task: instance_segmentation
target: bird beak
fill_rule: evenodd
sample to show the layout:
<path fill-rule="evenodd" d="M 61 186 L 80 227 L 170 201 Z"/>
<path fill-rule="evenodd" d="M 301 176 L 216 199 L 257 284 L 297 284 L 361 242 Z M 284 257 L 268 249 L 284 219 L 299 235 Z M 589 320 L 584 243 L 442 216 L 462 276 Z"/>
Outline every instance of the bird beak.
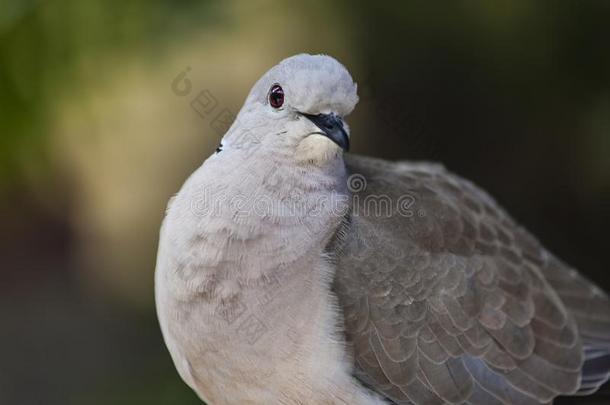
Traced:
<path fill-rule="evenodd" d="M 345 131 L 342 119 L 333 113 L 312 115 L 310 114 L 300 113 L 314 123 L 322 132 L 326 136 L 347 152 L 349 149 L 349 138 L 346 131 Z"/>

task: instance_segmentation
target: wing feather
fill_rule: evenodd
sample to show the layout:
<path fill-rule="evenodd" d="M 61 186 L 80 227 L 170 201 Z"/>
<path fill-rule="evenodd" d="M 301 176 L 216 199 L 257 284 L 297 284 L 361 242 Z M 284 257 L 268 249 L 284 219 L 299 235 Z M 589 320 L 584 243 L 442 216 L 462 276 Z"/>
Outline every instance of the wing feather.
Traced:
<path fill-rule="evenodd" d="M 365 176 L 367 188 L 358 194 L 357 205 L 342 231 L 343 239 L 330 245 L 337 246 L 335 289 L 344 313 L 346 336 L 353 346 L 358 377 L 367 385 L 397 404 L 528 404 L 549 403 L 558 395 L 594 392 L 610 375 L 610 305 L 604 293 L 551 255 L 526 231 L 514 222 L 489 196 L 469 182 L 449 173 L 438 165 L 395 163 L 353 157 L 347 160 L 348 171 Z M 367 211 L 367 198 L 390 197 L 395 209 L 389 216 Z M 409 195 L 412 205 L 403 207 L 400 200 Z"/>

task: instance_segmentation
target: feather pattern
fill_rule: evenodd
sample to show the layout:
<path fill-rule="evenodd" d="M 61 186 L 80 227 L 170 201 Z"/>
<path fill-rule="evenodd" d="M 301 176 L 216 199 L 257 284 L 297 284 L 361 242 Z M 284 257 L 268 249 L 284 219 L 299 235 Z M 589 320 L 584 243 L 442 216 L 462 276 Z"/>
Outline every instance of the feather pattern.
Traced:
<path fill-rule="evenodd" d="M 346 160 L 348 172 L 364 177 L 366 187 L 354 192 L 354 206 L 342 232 L 343 238 L 337 243 L 335 289 L 344 313 L 347 340 L 353 345 L 357 378 L 396 404 L 527 404 L 550 403 L 556 396 L 591 393 L 608 379 L 610 367 L 610 303 L 604 293 L 546 251 L 530 234 L 517 224 L 484 192 L 438 165 L 388 162 L 374 159 L 348 156 Z M 381 201 L 391 202 L 391 212 L 380 212 Z"/>

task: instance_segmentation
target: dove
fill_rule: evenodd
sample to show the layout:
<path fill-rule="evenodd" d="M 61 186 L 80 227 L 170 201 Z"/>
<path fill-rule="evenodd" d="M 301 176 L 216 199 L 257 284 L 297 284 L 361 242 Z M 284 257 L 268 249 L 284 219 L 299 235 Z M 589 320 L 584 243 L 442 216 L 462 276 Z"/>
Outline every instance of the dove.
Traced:
<path fill-rule="evenodd" d="M 357 87 L 346 68 L 331 56 L 300 54 L 281 61 L 257 81 L 217 150 L 187 180 L 170 202 L 161 228 L 155 275 L 155 301 L 162 335 L 181 379 L 209 404 L 550 404 L 557 396 L 593 394 L 610 376 L 610 303 L 606 293 L 546 249 L 484 191 L 436 163 L 381 160 L 348 154 L 350 131 L 345 119 L 358 103 Z"/>

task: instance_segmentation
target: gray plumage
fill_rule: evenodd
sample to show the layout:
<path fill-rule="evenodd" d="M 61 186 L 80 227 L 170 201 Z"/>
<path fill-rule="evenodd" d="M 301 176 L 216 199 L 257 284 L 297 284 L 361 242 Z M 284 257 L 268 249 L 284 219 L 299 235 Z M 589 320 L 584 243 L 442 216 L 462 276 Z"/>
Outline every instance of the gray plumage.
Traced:
<path fill-rule="evenodd" d="M 610 364 L 610 307 L 605 294 L 547 251 L 484 192 L 438 165 L 393 163 L 375 159 L 346 157 L 348 170 L 367 178 L 366 190 L 359 193 L 360 213 L 367 211 L 366 196 L 386 194 L 395 202 L 404 194 L 413 195 L 413 215 L 359 215 L 351 217 L 342 233 L 345 237 L 337 259 L 335 287 L 343 308 L 348 339 L 353 343 L 359 379 L 398 403 L 441 403 L 504 404 L 547 403 L 559 395 L 592 392 L 608 379 Z M 373 235 L 363 242 L 362 235 Z"/>
<path fill-rule="evenodd" d="M 272 68 L 254 86 L 233 126 L 224 137 L 222 150 L 207 160 L 188 180 L 170 204 L 161 232 L 155 280 L 157 309 L 163 335 L 178 371 L 185 382 L 210 404 L 529 404 L 550 403 L 558 395 L 584 395 L 596 391 L 610 376 L 610 304 L 606 294 L 546 250 L 483 191 L 437 164 L 393 162 L 342 154 L 349 144 L 349 129 L 343 119 L 357 104 L 356 86 L 343 66 L 328 56 L 297 55 Z"/>

